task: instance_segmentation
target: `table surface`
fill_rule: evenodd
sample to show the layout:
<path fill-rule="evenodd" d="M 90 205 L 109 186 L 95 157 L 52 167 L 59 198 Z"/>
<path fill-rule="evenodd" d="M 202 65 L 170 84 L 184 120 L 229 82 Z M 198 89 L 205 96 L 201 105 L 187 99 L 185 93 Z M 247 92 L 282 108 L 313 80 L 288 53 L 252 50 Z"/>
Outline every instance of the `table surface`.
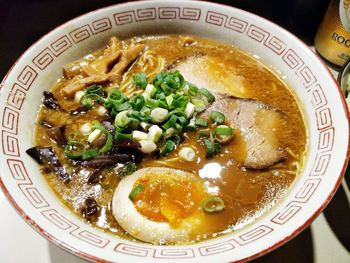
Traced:
<path fill-rule="evenodd" d="M 350 194 L 348 185 L 350 185 L 350 176 L 347 174 L 338 191 L 329 205 L 319 217 L 314 221 L 312 225 L 286 244 L 272 252 L 257 259 L 253 262 L 313 262 L 317 263 L 330 262 L 346 263 L 350 262 Z M 80 1 L 70 0 L 72 4 L 70 11 L 63 14 L 58 13 L 53 19 L 50 14 L 42 15 L 34 6 L 42 8 L 40 9 L 64 6 L 63 2 L 69 2 L 64 0 L 60 1 L 45 0 L 41 1 L 27 1 L 15 0 L 11 1 L 0 0 L 0 36 L 7 36 L 9 41 L 0 41 L 0 54 L 2 61 L 2 67 L 0 67 L 0 80 L 15 59 L 39 37 L 64 21 L 86 12 L 116 1 L 95 1 L 85 0 L 82 9 L 76 4 Z M 85 261 L 70 254 L 50 243 L 35 231 L 15 212 L 1 191 L 0 192 L 0 263 L 34 262 L 39 263 L 81 263 Z M 25 24 L 28 12 L 35 21 L 37 15 L 42 17 L 46 23 L 32 22 L 37 27 L 33 29 L 34 36 L 23 35 L 19 36 L 17 27 Z M 330 68 L 335 78 L 338 73 L 336 69 Z M 24 16 L 23 20 L 13 19 L 20 14 Z M 250 4 L 254 7 L 253 1 L 245 1 Z M 2 50 L 9 50 L 6 54 Z M 235 1 L 239 4 L 244 1 Z"/>

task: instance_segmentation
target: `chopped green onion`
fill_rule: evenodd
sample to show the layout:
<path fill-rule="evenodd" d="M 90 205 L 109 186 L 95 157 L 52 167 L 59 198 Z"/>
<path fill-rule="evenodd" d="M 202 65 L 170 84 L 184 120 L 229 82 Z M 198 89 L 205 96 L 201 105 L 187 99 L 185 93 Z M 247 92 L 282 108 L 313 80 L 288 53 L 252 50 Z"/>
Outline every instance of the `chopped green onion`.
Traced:
<path fill-rule="evenodd" d="M 115 105 L 114 108 L 117 112 L 119 112 L 127 110 L 131 107 L 131 104 L 130 103 L 126 101 L 126 102 L 123 103 L 118 105 Z"/>
<path fill-rule="evenodd" d="M 157 108 L 159 105 L 159 101 L 158 101 L 154 99 L 147 99 L 145 105 L 146 106 L 152 109 Z"/>
<path fill-rule="evenodd" d="M 166 139 L 170 138 L 171 137 L 175 134 L 175 129 L 173 128 L 168 128 L 164 133 L 163 138 Z"/>
<path fill-rule="evenodd" d="M 214 149 L 216 154 L 221 152 L 222 148 L 221 144 L 216 142 L 215 144 L 214 142 Z"/>
<path fill-rule="evenodd" d="M 112 148 L 113 142 L 113 136 L 108 131 L 105 126 L 104 126 L 99 122 L 94 120 L 92 128 L 93 130 L 97 129 L 99 130 L 107 136 L 106 142 L 105 143 L 103 147 L 99 149 L 99 153 L 107 153 Z"/>
<path fill-rule="evenodd" d="M 182 116 L 178 117 L 179 124 L 180 123 L 182 126 L 186 126 L 188 123 L 187 119 L 185 117 Z"/>
<path fill-rule="evenodd" d="M 205 110 L 208 104 L 208 102 L 200 99 L 194 98 L 192 98 L 191 101 L 194 105 L 194 111 L 197 112 L 201 112 Z"/>
<path fill-rule="evenodd" d="M 192 131 L 194 131 L 197 127 L 195 124 L 195 118 L 191 118 L 188 125 L 184 127 L 186 128 L 185 129 Z"/>
<path fill-rule="evenodd" d="M 119 105 L 128 100 L 128 99 L 123 93 L 116 89 L 111 89 L 108 94 L 108 96 L 105 102 L 105 106 L 107 109 L 111 109 L 116 106 Z"/>
<path fill-rule="evenodd" d="M 215 123 L 219 124 L 223 124 L 225 122 L 225 118 L 224 114 L 223 114 L 220 112 L 216 111 L 212 111 L 210 115 L 210 120 Z"/>
<path fill-rule="evenodd" d="M 189 101 L 189 97 L 185 96 L 181 96 L 178 98 L 173 100 L 172 105 L 175 109 L 181 108 L 185 108 L 186 105 Z"/>
<path fill-rule="evenodd" d="M 200 118 L 196 118 L 195 123 L 197 126 L 208 127 L 208 121 L 206 119 Z"/>
<path fill-rule="evenodd" d="M 214 143 L 212 142 L 213 141 L 207 138 L 205 138 L 204 137 L 203 142 L 206 148 L 206 157 L 211 157 L 215 152 L 215 150 Z"/>
<path fill-rule="evenodd" d="M 94 84 L 86 88 L 85 93 L 86 94 L 95 94 L 101 96 L 103 95 L 103 87 L 100 85 L 98 85 Z"/>
<path fill-rule="evenodd" d="M 177 145 L 181 142 L 181 139 L 179 135 L 176 134 L 174 135 L 170 138 L 168 139 L 172 141 Z"/>
<path fill-rule="evenodd" d="M 175 126 L 176 122 L 178 118 L 176 115 L 171 115 L 171 116 L 168 120 L 163 126 L 162 124 L 162 128 L 166 130 Z"/>
<path fill-rule="evenodd" d="M 133 109 L 138 111 L 141 110 L 145 103 L 145 100 L 143 96 L 141 95 L 136 95 L 135 98 L 134 96 L 130 102 L 131 105 Z"/>
<path fill-rule="evenodd" d="M 98 153 L 99 152 L 97 148 L 85 150 L 85 145 L 79 142 L 75 141 L 70 141 L 65 147 L 64 152 L 67 158 L 75 160 L 80 159 L 85 160 L 90 159 L 96 156 Z"/>
<path fill-rule="evenodd" d="M 75 141 L 69 141 L 65 147 L 64 152 L 66 157 L 67 157 L 70 159 L 80 159 L 82 156 L 82 154 L 85 150 L 85 145 L 79 142 Z"/>
<path fill-rule="evenodd" d="M 167 104 L 169 108 L 172 106 L 173 98 L 173 94 L 171 94 L 167 96 L 166 99 Z"/>
<path fill-rule="evenodd" d="M 95 148 L 93 149 L 87 150 L 83 152 L 82 153 L 82 160 L 87 160 L 92 158 L 98 155 L 99 150 L 97 149 L 99 148 Z"/>
<path fill-rule="evenodd" d="M 166 156 L 172 152 L 175 148 L 176 146 L 175 142 L 169 139 L 170 140 L 167 140 L 165 144 L 162 148 L 160 152 L 161 157 L 162 156 Z"/>
<path fill-rule="evenodd" d="M 121 179 L 122 178 L 131 174 L 137 170 L 137 165 L 135 163 L 131 162 L 132 163 L 129 163 L 125 165 L 121 168 L 118 171 L 118 175 Z"/>
<path fill-rule="evenodd" d="M 215 101 L 215 98 L 210 91 L 204 88 L 200 88 L 202 89 L 199 89 L 199 92 L 203 95 L 209 100 L 207 101 L 211 103 Z"/>
<path fill-rule="evenodd" d="M 191 83 L 186 81 L 186 83 L 188 86 L 188 94 L 191 96 L 196 96 L 198 93 L 198 88 L 194 85 Z"/>
<path fill-rule="evenodd" d="M 129 112 L 127 110 L 125 111 L 119 112 L 116 116 L 115 121 L 115 125 L 117 125 L 119 127 L 124 128 L 128 126 L 128 125 L 131 121 L 132 120 L 128 117 L 127 113 Z"/>
<path fill-rule="evenodd" d="M 215 196 L 211 196 L 203 200 L 202 204 L 202 208 L 204 212 L 210 213 L 214 213 L 219 212 L 224 210 L 225 206 L 223 199 L 219 197 Z"/>
<path fill-rule="evenodd" d="M 131 201 L 135 201 L 134 200 L 138 194 L 144 190 L 144 186 L 140 184 L 137 185 L 137 186 L 133 188 L 129 195 L 130 196 L 128 196 Z"/>
<path fill-rule="evenodd" d="M 198 138 L 201 139 L 206 138 L 210 138 L 211 135 L 209 129 L 204 129 L 206 130 L 200 130 L 198 133 Z"/>
<path fill-rule="evenodd" d="M 146 117 L 144 116 L 149 116 L 151 112 L 151 109 L 146 107 L 143 107 L 140 111 L 141 116 Z"/>
<path fill-rule="evenodd" d="M 107 134 L 105 133 L 107 135 L 107 139 L 103 147 L 100 149 L 99 150 L 100 153 L 106 153 L 111 150 L 113 143 L 113 137 L 108 131 Z"/>
<path fill-rule="evenodd" d="M 183 126 L 177 123 L 176 123 L 174 127 L 177 133 L 179 133 L 183 130 Z"/>
<path fill-rule="evenodd" d="M 115 139 L 117 140 L 130 139 L 132 138 L 132 133 L 123 133 L 121 130 L 120 132 L 117 128 L 115 135 Z"/>
<path fill-rule="evenodd" d="M 82 106 L 87 109 L 91 109 L 93 107 L 94 103 L 94 102 L 91 98 L 87 97 L 84 96 L 81 102 Z"/>
<path fill-rule="evenodd" d="M 147 85 L 147 82 L 146 73 L 142 72 L 141 73 L 137 73 L 133 75 L 133 81 L 136 86 L 136 87 L 140 88 L 145 89 Z"/>
<path fill-rule="evenodd" d="M 214 130 L 215 135 L 220 135 L 229 136 L 233 134 L 233 129 L 230 127 L 219 127 L 215 128 L 215 132 Z"/>

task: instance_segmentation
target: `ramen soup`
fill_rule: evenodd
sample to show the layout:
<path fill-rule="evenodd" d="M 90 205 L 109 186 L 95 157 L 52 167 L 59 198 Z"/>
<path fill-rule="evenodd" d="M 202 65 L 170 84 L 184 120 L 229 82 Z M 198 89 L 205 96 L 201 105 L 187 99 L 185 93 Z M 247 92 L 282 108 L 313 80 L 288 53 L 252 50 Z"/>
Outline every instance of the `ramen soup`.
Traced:
<path fill-rule="evenodd" d="M 26 152 L 40 164 L 43 176 L 61 201 L 71 210 L 89 224 L 123 238 L 157 244 L 184 244 L 208 239 L 240 229 L 262 215 L 285 195 L 301 168 L 307 140 L 305 126 L 296 98 L 278 76 L 252 56 L 232 46 L 211 40 L 187 36 L 171 35 L 167 36 L 139 37 L 123 40 L 112 37 L 105 48 L 87 55 L 79 60 L 63 66 L 63 76 L 51 90 L 44 92 L 41 107 L 37 118 L 35 134 L 35 146 Z"/>

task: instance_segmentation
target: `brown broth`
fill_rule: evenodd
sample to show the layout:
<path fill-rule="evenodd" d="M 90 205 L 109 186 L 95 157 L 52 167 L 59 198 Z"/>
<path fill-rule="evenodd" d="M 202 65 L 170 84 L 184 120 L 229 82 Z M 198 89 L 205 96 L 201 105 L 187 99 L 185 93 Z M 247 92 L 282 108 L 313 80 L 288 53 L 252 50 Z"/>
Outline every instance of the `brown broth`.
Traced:
<path fill-rule="evenodd" d="M 250 98 L 255 99 L 281 110 L 285 115 L 280 128 L 277 133 L 281 146 L 289 152 L 285 161 L 265 170 L 256 171 L 242 168 L 240 164 L 244 158 L 242 154 L 245 146 L 239 133 L 235 133 L 235 138 L 228 145 L 224 146 L 222 153 L 206 160 L 204 147 L 197 143 L 197 132 L 186 132 L 183 146 L 190 145 L 196 145 L 197 158 L 196 162 L 187 162 L 177 158 L 178 151 L 173 152 L 169 156 L 157 159 L 153 155 L 143 160 L 140 167 L 163 166 L 181 169 L 198 174 L 203 180 L 211 193 L 220 195 L 224 199 L 226 207 L 224 211 L 210 216 L 210 222 L 217 227 L 207 236 L 212 237 L 238 229 L 250 222 L 267 210 L 285 195 L 288 189 L 295 179 L 299 170 L 303 163 L 303 158 L 306 145 L 306 134 L 304 122 L 296 100 L 286 84 L 275 74 L 260 62 L 251 56 L 232 46 L 205 39 L 195 37 L 195 44 L 186 47 L 182 46 L 181 36 L 150 37 L 125 40 L 123 45 L 127 46 L 134 42 L 144 43 L 150 51 L 163 57 L 169 65 L 182 58 L 204 53 L 220 61 L 229 70 L 242 77 L 244 85 L 248 90 Z M 116 222 L 111 212 L 111 201 L 114 191 L 119 181 L 112 168 L 105 169 L 100 176 L 99 183 L 94 185 L 88 184 L 87 181 L 91 173 L 91 169 L 82 169 L 72 166 L 69 160 L 64 157 L 63 149 L 52 142 L 45 132 L 44 128 L 37 124 L 35 136 L 35 144 L 39 146 L 52 146 L 58 155 L 60 160 L 72 175 L 72 181 L 67 184 L 63 183 L 52 173 L 43 173 L 49 184 L 60 200 L 76 214 L 81 217 L 81 208 L 86 197 L 94 197 L 101 208 L 100 214 L 96 222 L 90 222 L 95 226 L 106 231 L 115 233 L 122 238 L 133 239 Z M 76 140 L 86 140 L 86 136 L 79 134 L 79 127 L 83 124 L 95 119 L 100 120 L 104 118 L 92 110 L 83 115 L 72 116 L 68 113 L 52 110 L 42 107 L 38 115 L 37 122 L 45 120 L 55 125 L 66 125 L 65 135 L 69 138 L 74 134 Z M 65 98 L 59 91 L 70 81 L 63 77 L 52 90 L 60 105 L 68 112 L 78 106 L 74 101 Z M 97 57 L 102 51 L 98 51 L 92 55 Z M 137 72 L 137 67 L 130 70 Z"/>

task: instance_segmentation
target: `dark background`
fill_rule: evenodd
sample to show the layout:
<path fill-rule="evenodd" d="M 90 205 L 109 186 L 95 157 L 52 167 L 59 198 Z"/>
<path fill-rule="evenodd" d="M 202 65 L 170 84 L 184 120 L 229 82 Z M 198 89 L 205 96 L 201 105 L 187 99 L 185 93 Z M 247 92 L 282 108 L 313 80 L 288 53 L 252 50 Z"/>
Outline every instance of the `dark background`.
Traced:
<path fill-rule="evenodd" d="M 0 0 L 0 79 L 2 79 L 11 66 L 20 55 L 29 47 L 42 36 L 63 23 L 73 18 L 90 11 L 120 2 L 115 0 L 28 0 Z M 262 1 L 252 0 L 232 0 L 230 1 L 212 1 L 234 6 L 262 16 L 273 21 L 289 30 L 301 38 L 309 44 L 313 44 L 313 38 L 328 4 L 328 0 L 266 0 Z"/>
<path fill-rule="evenodd" d="M 103 7 L 115 4 L 122 1 L 102 0 L 86 0 L 82 1 L 72 0 L 10 0 L 0 0 L 0 81 L 19 56 L 36 41 L 51 30 L 65 22 L 84 13 Z M 328 4 L 329 0 L 267 0 L 263 1 L 251 0 L 235 0 L 230 1 L 215 1 L 243 9 L 264 17 L 275 22 L 295 34 L 309 45 L 313 45 L 314 36 Z M 255 263 L 262 262 L 314 262 L 311 229 L 307 228 L 295 238 L 276 250 L 254 261 Z M 349 225 L 350 219 L 350 208 L 343 190 L 341 186 L 334 198 L 324 212 L 327 220 L 333 231 L 343 245 L 350 251 L 350 229 Z M 348 184 L 350 176 L 346 175 Z"/>

